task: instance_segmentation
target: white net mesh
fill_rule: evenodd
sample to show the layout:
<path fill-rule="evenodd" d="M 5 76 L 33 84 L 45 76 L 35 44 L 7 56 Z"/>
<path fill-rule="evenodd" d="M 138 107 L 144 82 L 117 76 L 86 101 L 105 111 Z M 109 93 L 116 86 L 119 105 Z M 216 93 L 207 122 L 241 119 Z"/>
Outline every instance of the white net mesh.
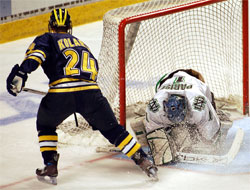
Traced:
<path fill-rule="evenodd" d="M 172 14 L 151 19 L 144 20 L 140 22 L 128 24 L 125 30 L 126 91 L 127 117 L 134 116 L 134 112 L 140 112 L 137 110 L 144 110 L 147 101 L 153 97 L 155 85 L 160 78 L 167 73 L 177 69 L 186 69 L 191 68 L 200 72 L 209 86 L 215 96 L 218 109 L 233 113 L 237 119 L 238 111 L 242 111 L 243 65 L 242 55 L 243 51 L 242 44 L 242 0 L 229 0 Z M 121 20 L 130 17 L 189 3 L 194 1 L 176 0 L 155 0 L 120 8 L 112 10 L 105 14 L 103 22 L 103 39 L 100 54 L 98 59 L 100 70 L 98 78 L 98 83 L 104 95 L 108 100 L 112 107 L 118 120 L 120 111 L 119 102 L 119 69 L 118 28 Z M 76 128 L 74 122 L 66 122 L 59 126 L 59 135 L 63 136 L 61 143 L 70 144 L 78 144 L 86 140 L 94 143 L 90 146 L 97 146 L 101 144 L 108 144 L 107 140 L 102 137 L 97 130 L 93 132 L 84 119 L 79 118 L 79 127 Z"/>
<path fill-rule="evenodd" d="M 190 68 L 197 70 L 204 76 L 206 82 L 214 93 L 216 98 L 232 99 L 237 102 L 237 106 L 242 110 L 243 69 L 242 50 L 242 0 L 228 0 L 201 7 L 142 21 L 137 23 L 128 24 L 125 29 L 126 63 L 126 106 L 134 104 L 140 101 L 144 102 L 153 97 L 156 82 L 166 73 L 181 68 L 185 69 Z M 98 81 L 103 93 L 111 104 L 114 110 L 118 111 L 117 115 L 119 118 L 119 73 L 118 27 L 122 19 L 154 11 L 189 3 L 194 1 L 176 0 L 155 0 L 138 4 L 109 11 L 104 17 L 104 23 L 103 40 L 99 58 L 100 71 Z"/>
<path fill-rule="evenodd" d="M 74 120 L 68 119 L 58 126 L 57 133 L 59 138 L 59 145 L 57 146 L 63 146 L 74 145 L 79 146 L 85 150 L 91 152 L 95 151 L 96 148 L 100 146 L 108 145 L 110 144 L 107 139 L 104 138 L 99 131 L 93 131 L 92 129 L 85 120 L 81 117 L 77 117 L 78 125 L 79 126 L 76 126 L 76 122 Z"/>

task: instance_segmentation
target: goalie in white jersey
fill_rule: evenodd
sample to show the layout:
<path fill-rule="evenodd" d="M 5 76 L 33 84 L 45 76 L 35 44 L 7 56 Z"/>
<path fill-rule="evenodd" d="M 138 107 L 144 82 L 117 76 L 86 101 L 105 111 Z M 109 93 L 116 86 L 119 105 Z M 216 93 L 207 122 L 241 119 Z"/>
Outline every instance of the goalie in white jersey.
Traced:
<path fill-rule="evenodd" d="M 146 139 L 151 151 L 152 156 L 156 165 L 161 165 L 175 160 L 175 151 L 199 153 L 215 153 L 220 140 L 221 133 L 220 126 L 221 126 L 220 121 L 217 115 L 213 95 L 204 80 L 201 74 L 196 71 L 189 69 L 186 70 L 182 69 L 173 72 L 162 77 L 156 86 L 156 93 L 147 106 L 146 111 L 146 116 L 143 122 L 144 125 L 132 123 L 131 126 L 137 136 L 138 140 L 142 141 L 142 134 L 146 135 Z M 145 125 L 145 131 L 140 127 Z"/>

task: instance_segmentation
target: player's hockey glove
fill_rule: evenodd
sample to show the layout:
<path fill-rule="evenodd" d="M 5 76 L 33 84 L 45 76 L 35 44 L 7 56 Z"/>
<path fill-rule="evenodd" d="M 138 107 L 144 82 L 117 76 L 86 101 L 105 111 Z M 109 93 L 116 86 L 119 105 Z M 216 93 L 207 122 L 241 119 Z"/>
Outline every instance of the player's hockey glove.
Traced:
<path fill-rule="evenodd" d="M 27 74 L 20 70 L 20 68 L 18 64 L 16 64 L 12 69 L 7 79 L 7 89 L 10 94 L 14 96 L 18 96 L 16 95 L 21 92 L 23 87 L 24 87 L 26 81 L 28 76 L 27 75 Z"/>

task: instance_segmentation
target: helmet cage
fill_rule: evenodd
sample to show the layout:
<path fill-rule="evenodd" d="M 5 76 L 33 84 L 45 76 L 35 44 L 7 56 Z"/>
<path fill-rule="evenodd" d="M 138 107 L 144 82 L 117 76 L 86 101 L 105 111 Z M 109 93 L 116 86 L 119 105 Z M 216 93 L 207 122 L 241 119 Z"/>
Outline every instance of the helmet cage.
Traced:
<path fill-rule="evenodd" d="M 171 94 L 167 101 L 165 101 L 163 102 L 164 106 L 164 109 L 167 114 L 167 117 L 172 123 L 177 124 L 178 124 L 184 121 L 186 117 L 187 111 L 187 102 L 185 97 L 179 95 L 173 94 L 172 96 Z"/>

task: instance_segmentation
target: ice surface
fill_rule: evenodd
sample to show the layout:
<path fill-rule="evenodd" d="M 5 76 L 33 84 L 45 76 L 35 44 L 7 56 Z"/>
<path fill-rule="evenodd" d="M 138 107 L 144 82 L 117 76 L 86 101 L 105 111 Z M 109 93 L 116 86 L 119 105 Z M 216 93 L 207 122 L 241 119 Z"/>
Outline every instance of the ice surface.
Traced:
<path fill-rule="evenodd" d="M 0 75 L 0 149 L 0 189 L 13 190 L 49 190 L 53 189 L 68 190 L 97 190 L 101 189 L 112 190 L 198 190 L 236 190 L 250 190 L 250 118 L 248 117 L 235 121 L 228 138 L 232 139 L 237 128 L 240 127 L 244 129 L 245 134 L 243 143 L 239 153 L 233 162 L 227 166 L 217 166 L 199 165 L 178 163 L 169 166 L 159 167 L 159 182 L 152 182 L 134 165 L 132 161 L 119 155 L 99 153 L 95 153 L 95 147 L 103 143 L 103 138 L 97 133 L 90 138 L 84 138 L 84 136 L 77 136 L 72 144 L 66 144 L 60 143 L 58 149 L 60 154 L 59 167 L 58 185 L 54 186 L 38 182 L 35 175 L 35 169 L 43 164 L 39 149 L 37 134 L 35 125 L 36 121 L 36 113 L 42 96 L 23 92 L 17 98 L 7 94 L 5 80 L 14 64 L 19 63 L 23 60 L 25 50 L 35 37 L 28 38 L 0 45 L 1 74 Z M 73 28 L 73 34 L 78 37 L 88 45 L 97 58 L 100 50 L 102 34 L 102 21 L 89 24 Z M 29 76 L 26 86 L 32 88 L 44 91 L 48 89 L 48 80 L 40 67 Z M 60 133 L 59 138 L 66 138 L 65 134 Z"/>

